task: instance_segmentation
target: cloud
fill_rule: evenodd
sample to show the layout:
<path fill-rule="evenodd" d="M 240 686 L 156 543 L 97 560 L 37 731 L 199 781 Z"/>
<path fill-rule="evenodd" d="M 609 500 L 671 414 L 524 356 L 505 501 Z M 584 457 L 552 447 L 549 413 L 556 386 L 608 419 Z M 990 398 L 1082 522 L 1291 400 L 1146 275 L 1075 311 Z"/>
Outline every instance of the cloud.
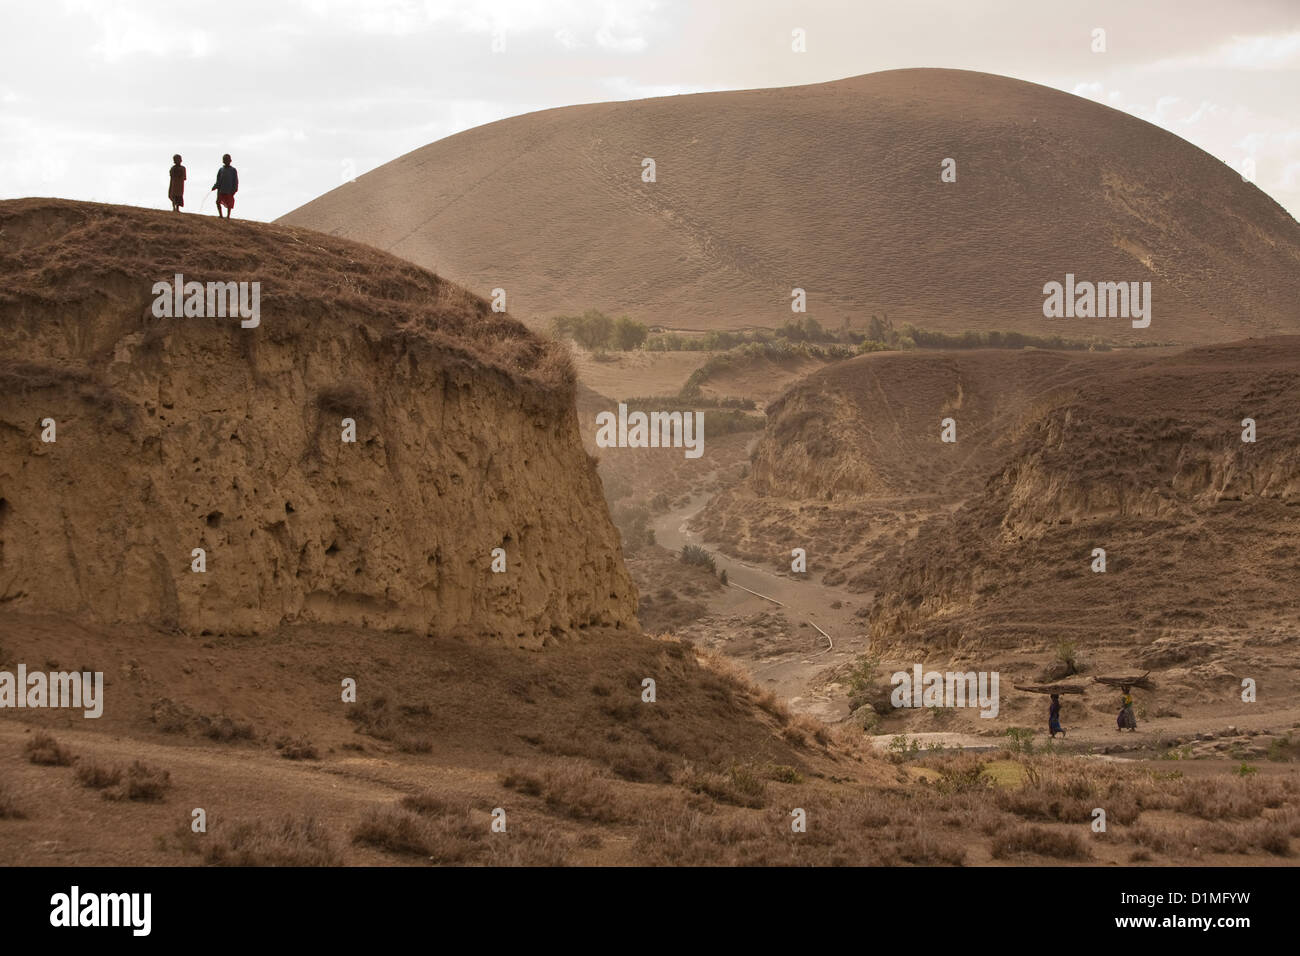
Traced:
<path fill-rule="evenodd" d="M 1147 65 L 1148 70 L 1175 72 L 1198 69 L 1293 71 L 1300 70 L 1300 31 L 1271 35 L 1236 36 L 1204 52 L 1166 58 Z"/>
<path fill-rule="evenodd" d="M 64 0 L 64 14 L 95 24 L 99 38 L 91 44 L 90 51 L 103 61 L 114 64 L 142 55 L 173 57 L 201 58 L 212 54 L 215 38 L 207 29 L 183 24 L 181 20 L 171 15 L 172 5 L 155 3 L 139 7 L 112 6 L 87 0 Z"/>

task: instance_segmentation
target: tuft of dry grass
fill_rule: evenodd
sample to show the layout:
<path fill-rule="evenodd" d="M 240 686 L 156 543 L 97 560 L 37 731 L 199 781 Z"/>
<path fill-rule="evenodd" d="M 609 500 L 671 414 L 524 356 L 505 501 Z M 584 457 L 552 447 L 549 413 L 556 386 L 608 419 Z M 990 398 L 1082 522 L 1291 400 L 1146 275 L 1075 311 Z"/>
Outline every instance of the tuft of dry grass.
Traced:
<path fill-rule="evenodd" d="M 26 815 L 6 786 L 4 782 L 0 780 L 0 819 L 24 819 Z"/>
<path fill-rule="evenodd" d="M 35 734 L 32 739 L 27 742 L 24 748 L 29 760 L 34 764 L 49 766 L 70 766 L 73 761 L 73 756 L 70 751 L 61 745 L 48 733 L 41 731 Z"/>
<path fill-rule="evenodd" d="M 200 855 L 207 864 L 217 866 L 336 866 L 343 862 L 342 856 L 325 826 L 312 816 L 300 818 L 286 816 L 270 821 L 257 820 L 239 822 L 210 833 L 195 833 L 189 824 L 180 824 L 170 839 L 163 837 L 159 844 L 165 849 L 177 849 L 184 853 Z"/>
<path fill-rule="evenodd" d="M 719 802 L 741 807 L 760 809 L 767 805 L 767 786 L 758 769 L 745 764 L 733 763 L 726 772 L 719 773 L 686 766 L 679 775 L 677 781 L 679 785 L 690 791 L 706 795 Z"/>
<path fill-rule="evenodd" d="M 136 759 L 125 771 L 125 780 L 114 789 L 104 789 L 103 796 L 107 799 L 116 801 L 125 800 L 148 802 L 162 801 L 171 786 L 169 771 L 151 766 Z M 119 778 L 122 773 L 118 769 Z"/>
<path fill-rule="evenodd" d="M 424 856 L 429 855 L 431 842 L 425 820 L 418 814 L 402 808 L 384 807 L 371 810 L 353 830 L 353 841 L 373 846 L 386 852 Z"/>
<path fill-rule="evenodd" d="M 319 759 L 319 753 L 315 745 L 305 737 L 290 738 L 283 737 L 276 741 L 276 748 L 279 752 L 281 757 L 292 760 L 314 760 Z"/>
<path fill-rule="evenodd" d="M 237 740 L 252 740 L 255 736 L 255 729 L 251 723 L 235 719 L 225 715 L 220 715 L 215 718 L 202 717 L 199 721 L 204 735 L 210 739 L 221 742 L 229 742 Z"/>
<path fill-rule="evenodd" d="M 995 859 L 1003 859 L 1022 854 L 1031 854 L 1065 860 L 1083 860 L 1091 857 L 1091 852 L 1078 834 L 1034 825 L 1020 825 L 994 837 L 991 853 Z"/>
<path fill-rule="evenodd" d="M 451 812 L 451 806 L 446 800 L 429 791 L 403 797 L 399 804 L 404 808 L 420 814 L 445 814 Z"/>
<path fill-rule="evenodd" d="M 509 772 L 501 778 L 502 785 L 524 794 L 543 798 L 548 808 L 572 819 L 599 822 L 615 822 L 629 818 L 632 813 L 617 796 L 609 780 L 590 770 L 570 765 L 547 771 L 540 777 L 518 771 Z"/>
<path fill-rule="evenodd" d="M 104 790 L 109 787 L 117 786 L 121 781 L 124 771 L 119 767 L 109 767 L 99 764 L 92 760 L 83 759 L 77 764 L 76 775 L 79 782 L 87 788 Z"/>
<path fill-rule="evenodd" d="M 483 851 L 482 843 L 488 831 L 488 824 L 478 825 L 473 820 L 469 808 L 438 813 L 414 812 L 399 806 L 387 806 L 371 809 L 353 831 L 353 842 L 369 845 L 388 853 L 424 857 L 434 863 L 453 864 L 470 862 Z"/>
<path fill-rule="evenodd" d="M 1277 781 L 1238 777 L 1225 777 L 1199 781 L 1193 786 L 1184 786 L 1177 808 L 1181 812 L 1207 820 L 1248 819 L 1260 816 L 1266 808 L 1280 807 L 1285 799 L 1285 786 Z"/>

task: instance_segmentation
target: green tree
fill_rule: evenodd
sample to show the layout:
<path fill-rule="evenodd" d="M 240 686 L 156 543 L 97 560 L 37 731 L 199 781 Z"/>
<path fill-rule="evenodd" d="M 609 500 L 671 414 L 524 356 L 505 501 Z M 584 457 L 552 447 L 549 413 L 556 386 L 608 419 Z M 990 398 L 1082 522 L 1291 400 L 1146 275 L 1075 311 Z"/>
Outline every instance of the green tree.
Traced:
<path fill-rule="evenodd" d="M 629 351 L 638 348 L 645 342 L 648 334 L 648 329 L 646 325 L 631 319 L 626 315 L 618 318 L 613 327 L 613 344 L 618 350 Z"/>

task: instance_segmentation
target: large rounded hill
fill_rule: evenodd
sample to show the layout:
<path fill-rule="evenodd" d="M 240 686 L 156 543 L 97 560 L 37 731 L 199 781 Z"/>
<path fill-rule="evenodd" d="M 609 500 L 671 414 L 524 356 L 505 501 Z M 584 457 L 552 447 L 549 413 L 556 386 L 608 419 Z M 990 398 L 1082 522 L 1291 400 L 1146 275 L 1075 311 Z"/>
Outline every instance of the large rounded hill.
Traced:
<path fill-rule="evenodd" d="M 1001 329 L 1128 342 L 1204 343 L 1300 329 L 1300 225 L 1273 200 L 1225 164 L 1166 130 L 1089 100 L 1019 80 L 968 71 L 914 69 L 878 73 L 811 86 L 679 96 L 544 110 L 475 128 L 415 150 L 293 211 L 282 221 L 370 243 L 485 293 L 504 287 L 511 312 L 528 320 L 593 307 L 674 328 L 778 326 L 789 320 L 792 288 L 808 291 L 808 314 L 827 326 L 864 325 L 872 313 L 935 330 Z M 1071 274 L 1091 282 L 1152 282 L 1153 313 L 1150 328 L 1134 328 L 1126 318 L 1044 318 L 1043 285 Z M 956 162 L 956 182 L 940 181 L 945 158 Z M 643 160 L 654 159 L 656 182 L 643 182 Z"/>

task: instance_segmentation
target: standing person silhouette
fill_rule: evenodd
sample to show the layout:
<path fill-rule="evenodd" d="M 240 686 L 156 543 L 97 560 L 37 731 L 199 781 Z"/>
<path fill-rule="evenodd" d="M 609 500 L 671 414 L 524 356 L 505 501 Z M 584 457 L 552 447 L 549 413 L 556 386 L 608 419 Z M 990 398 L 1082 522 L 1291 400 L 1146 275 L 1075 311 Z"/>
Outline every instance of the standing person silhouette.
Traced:
<path fill-rule="evenodd" d="M 1058 694 L 1052 694 L 1049 710 L 1049 726 L 1050 736 L 1053 738 L 1059 733 L 1065 736 L 1065 732 L 1060 723 L 1060 702 Z"/>
<path fill-rule="evenodd" d="M 228 153 L 222 156 L 223 165 L 217 170 L 216 181 L 212 189 L 217 191 L 217 217 L 222 217 L 222 206 L 227 207 L 226 218 L 230 218 L 233 212 L 235 194 L 238 190 L 238 177 L 236 169 L 231 165 L 231 157 Z"/>
<path fill-rule="evenodd" d="M 172 204 L 173 211 L 179 211 L 184 204 L 184 189 L 186 178 L 186 168 L 181 164 L 182 160 L 181 154 L 175 154 L 173 158 L 174 164 L 170 171 L 170 181 L 168 197 Z"/>

